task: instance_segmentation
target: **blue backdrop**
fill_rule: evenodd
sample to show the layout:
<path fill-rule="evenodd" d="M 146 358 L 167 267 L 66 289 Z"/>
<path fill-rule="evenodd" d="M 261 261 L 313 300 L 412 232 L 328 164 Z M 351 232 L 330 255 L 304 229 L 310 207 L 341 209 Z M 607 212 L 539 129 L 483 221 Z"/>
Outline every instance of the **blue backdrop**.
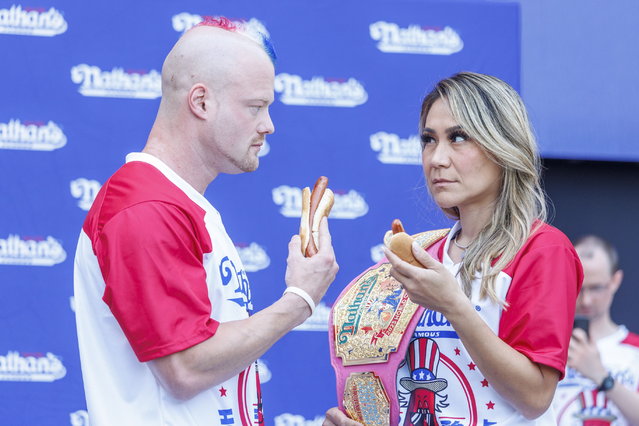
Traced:
<path fill-rule="evenodd" d="M 331 304 L 350 279 L 380 257 L 381 238 L 393 219 L 401 217 L 409 233 L 449 225 L 429 201 L 423 185 L 417 127 L 421 99 L 437 80 L 464 69 L 497 75 L 519 89 L 520 59 L 519 7 L 515 4 L 450 1 L 324 1 L 316 3 L 282 0 L 276 6 L 255 0 L 158 2 L 44 0 L 34 3 L 0 1 L 0 172 L 0 262 L 0 423 L 15 425 L 87 425 L 90 421 L 86 412 L 76 340 L 72 292 L 73 253 L 84 217 L 100 185 L 123 163 L 125 154 L 142 149 L 159 103 L 161 66 L 165 55 L 180 35 L 207 15 L 224 15 L 260 27 L 271 35 L 277 52 L 275 102 L 271 110 L 277 131 L 268 141 L 258 172 L 217 178 L 205 195 L 219 209 L 249 273 L 256 310 L 274 302 L 282 293 L 287 243 L 298 227 L 301 187 L 312 185 L 319 175 L 327 175 L 337 197 L 330 224 L 341 272 L 314 316 L 275 345 L 261 360 L 266 423 L 280 425 L 320 425 L 326 408 L 336 405 L 334 377 L 328 358 L 327 319 Z"/>

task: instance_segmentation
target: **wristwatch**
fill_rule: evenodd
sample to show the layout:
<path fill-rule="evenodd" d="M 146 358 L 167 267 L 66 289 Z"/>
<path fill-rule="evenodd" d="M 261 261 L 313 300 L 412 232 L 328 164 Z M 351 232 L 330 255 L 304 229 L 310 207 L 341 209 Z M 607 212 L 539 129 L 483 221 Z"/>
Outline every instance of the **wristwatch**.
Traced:
<path fill-rule="evenodd" d="M 597 388 L 597 391 L 601 392 L 605 392 L 613 388 L 615 381 L 611 374 L 609 372 Z"/>

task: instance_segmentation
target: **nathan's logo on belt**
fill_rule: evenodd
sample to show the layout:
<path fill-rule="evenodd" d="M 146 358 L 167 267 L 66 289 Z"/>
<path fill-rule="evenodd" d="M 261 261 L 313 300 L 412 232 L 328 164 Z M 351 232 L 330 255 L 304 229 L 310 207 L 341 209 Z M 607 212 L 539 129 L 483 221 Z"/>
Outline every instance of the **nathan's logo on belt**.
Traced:
<path fill-rule="evenodd" d="M 377 21 L 369 26 L 370 35 L 372 39 L 378 41 L 377 47 L 380 51 L 388 53 L 427 54 L 438 55 L 449 55 L 461 51 L 464 44 L 460 36 L 455 30 L 448 26 L 443 28 L 435 27 L 423 27 L 416 25 L 411 25 L 406 28 L 401 28 L 395 23 L 381 21 Z"/>
<path fill-rule="evenodd" d="M 78 90 L 82 95 L 92 97 L 134 98 L 137 99 L 153 99 L 161 97 L 161 76 L 158 71 L 152 70 L 148 72 L 144 71 L 126 71 L 122 68 L 116 67 L 109 71 L 103 71 L 99 67 L 86 64 L 81 64 L 71 68 L 71 78 L 74 83 L 81 85 Z"/>
<path fill-rule="evenodd" d="M 317 106 L 336 107 L 354 107 L 364 103 L 368 100 L 368 95 L 361 83 L 354 78 L 342 79 L 326 79 L 320 76 L 316 76 L 309 80 L 303 80 L 301 76 L 284 73 L 276 75 L 274 88 L 276 92 L 281 93 L 279 100 L 283 103 L 289 105 Z"/>
<path fill-rule="evenodd" d="M 185 32 L 203 21 L 205 17 L 210 18 L 212 16 L 206 16 L 185 12 L 183 12 L 172 16 L 172 25 L 174 30 L 178 32 Z M 231 20 L 237 26 L 241 26 L 250 33 L 260 33 L 267 37 L 271 37 L 264 24 L 256 18 L 251 18 L 247 20 L 243 19 Z"/>
<path fill-rule="evenodd" d="M 335 338 L 335 348 L 336 356 L 342 359 L 343 366 L 374 363 L 383 363 L 387 361 L 390 354 L 396 352 L 407 327 L 418 307 L 410 301 L 406 292 L 402 290 L 401 285 L 389 273 L 391 264 L 385 263 L 371 269 L 359 278 L 336 303 L 333 308 L 333 322 Z"/>
<path fill-rule="evenodd" d="M 52 7 L 48 10 L 32 8 L 24 8 L 20 5 L 14 5 L 9 9 L 0 9 L 0 34 L 7 34 L 33 36 L 47 36 L 49 37 L 64 33 L 67 29 L 67 23 L 61 13 L 56 9 Z"/>
<path fill-rule="evenodd" d="M 0 148 L 7 149 L 29 150 L 40 151 L 51 151 L 66 146 L 67 138 L 60 127 L 52 121 L 48 121 L 45 125 L 43 122 L 22 122 L 17 119 L 13 119 L 6 123 L 0 123 Z"/>
<path fill-rule="evenodd" d="M 354 219 L 363 216 L 368 213 L 369 207 L 361 194 L 354 190 L 345 191 L 343 190 L 334 190 L 334 204 L 329 217 L 335 219 Z M 297 187 L 293 187 L 286 185 L 282 185 L 272 189 L 272 198 L 275 204 L 281 206 L 280 212 L 284 217 L 299 218 L 301 215 L 302 201 L 302 189 Z"/>
<path fill-rule="evenodd" d="M 357 331 L 361 316 L 360 312 L 362 305 L 362 303 L 368 294 L 372 289 L 377 280 L 377 276 L 375 275 L 362 282 L 352 302 L 346 306 L 346 311 L 347 313 L 345 321 L 341 324 L 341 328 L 338 334 L 337 339 L 340 344 L 347 343 L 349 335 L 354 335 Z"/>
<path fill-rule="evenodd" d="M 417 135 L 413 135 L 406 139 L 402 139 L 396 134 L 380 131 L 370 136 L 370 145 L 372 150 L 379 153 L 377 157 L 380 162 L 387 164 L 397 164 L 418 165 L 422 165 L 420 139 Z"/>
<path fill-rule="evenodd" d="M 5 239 L 0 239 L 0 264 L 11 265 L 50 266 L 63 262 L 66 258 L 66 253 L 59 241 L 51 236 L 49 236 L 45 239 L 40 237 L 34 238 L 21 237 L 17 235 L 10 235 Z"/>
<path fill-rule="evenodd" d="M 32 354 L 20 353 L 16 351 L 9 351 L 6 356 L 0 356 L 0 381 L 21 381 L 44 382 L 51 382 L 63 378 L 66 374 L 66 370 L 59 357 L 49 352 L 45 354 Z"/>

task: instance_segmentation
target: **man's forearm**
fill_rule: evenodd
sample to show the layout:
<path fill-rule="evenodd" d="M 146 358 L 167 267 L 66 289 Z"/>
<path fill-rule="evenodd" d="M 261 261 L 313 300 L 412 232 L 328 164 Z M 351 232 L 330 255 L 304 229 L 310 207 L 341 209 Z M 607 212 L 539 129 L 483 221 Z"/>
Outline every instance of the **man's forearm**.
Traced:
<path fill-rule="evenodd" d="M 154 373 L 170 394 L 179 399 L 189 399 L 201 392 L 225 381 L 244 370 L 265 352 L 279 339 L 289 331 L 304 321 L 310 315 L 310 309 L 304 300 L 293 294 L 286 294 L 272 305 L 246 319 L 221 323 L 214 336 L 188 349 L 154 360 L 150 364 Z"/>

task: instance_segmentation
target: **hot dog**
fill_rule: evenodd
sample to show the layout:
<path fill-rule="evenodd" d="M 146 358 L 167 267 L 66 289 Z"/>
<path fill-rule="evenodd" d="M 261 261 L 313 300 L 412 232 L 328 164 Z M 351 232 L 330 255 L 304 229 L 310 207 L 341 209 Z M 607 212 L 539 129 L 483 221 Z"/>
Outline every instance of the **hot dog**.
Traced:
<path fill-rule="evenodd" d="M 328 216 L 333 205 L 334 201 L 334 195 L 328 186 L 328 178 L 322 175 L 316 182 L 312 191 L 307 187 L 302 190 L 302 210 L 299 235 L 301 239 L 301 249 L 303 254 L 307 257 L 311 257 L 317 253 L 319 246 L 319 225 L 322 217 Z"/>
<path fill-rule="evenodd" d="M 386 244 L 391 251 L 403 260 L 415 266 L 424 267 L 414 256 L 412 252 L 412 244 L 414 239 L 404 231 L 403 225 L 399 219 L 395 219 L 391 225 L 391 231 L 388 232 L 384 239 Z"/>

